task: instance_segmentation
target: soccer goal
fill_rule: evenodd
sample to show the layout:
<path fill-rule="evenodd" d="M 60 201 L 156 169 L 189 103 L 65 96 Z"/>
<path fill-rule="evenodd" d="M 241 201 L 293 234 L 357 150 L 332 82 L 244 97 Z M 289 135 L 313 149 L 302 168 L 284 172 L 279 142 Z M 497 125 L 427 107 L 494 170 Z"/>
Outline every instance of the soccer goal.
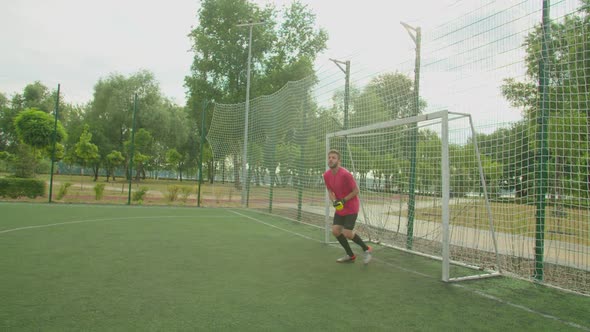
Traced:
<path fill-rule="evenodd" d="M 342 156 L 342 166 L 353 173 L 360 191 L 361 206 L 356 229 L 371 242 L 440 260 L 442 261 L 442 280 L 448 282 L 499 275 L 498 248 L 494 228 L 486 168 L 500 167 L 480 157 L 473 125 L 470 115 L 441 111 L 432 113 L 378 123 L 362 127 L 326 134 L 326 153 L 331 149 L 338 149 Z M 331 220 L 334 213 L 326 193 L 325 222 L 326 226 L 325 241 L 331 243 Z"/>

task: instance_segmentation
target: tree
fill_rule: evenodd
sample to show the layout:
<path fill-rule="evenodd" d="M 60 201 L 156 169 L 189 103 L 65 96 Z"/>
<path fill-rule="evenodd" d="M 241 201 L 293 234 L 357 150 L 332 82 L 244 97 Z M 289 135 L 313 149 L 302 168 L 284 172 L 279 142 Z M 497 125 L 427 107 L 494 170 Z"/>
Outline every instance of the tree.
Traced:
<path fill-rule="evenodd" d="M 200 122 L 203 101 L 214 100 L 219 103 L 234 103 L 244 101 L 246 87 L 248 51 L 251 46 L 252 53 L 252 69 L 251 98 L 275 92 L 289 81 L 302 79 L 313 74 L 313 63 L 317 54 L 326 48 L 327 35 L 325 31 L 314 27 L 315 17 L 306 6 L 296 2 L 286 9 L 281 17 L 282 21 L 277 20 L 279 13 L 273 5 L 262 8 L 246 0 L 204 0 L 198 14 L 199 24 L 190 34 L 193 44 L 194 58 L 190 76 L 185 78 L 185 85 L 188 90 L 188 108 L 197 112 L 189 114 L 196 122 Z M 227 159 L 233 161 L 234 178 L 236 187 L 240 187 L 239 181 L 240 157 L 234 154 Z M 254 26 L 252 30 L 252 45 L 249 44 L 249 28 L 236 26 L 244 21 L 260 21 L 265 20 L 265 25 Z M 206 121 L 207 129 L 211 125 L 212 113 L 208 111 Z"/>
<path fill-rule="evenodd" d="M 184 164 L 185 159 L 183 157 L 176 149 L 172 148 L 173 149 L 168 150 L 166 154 L 166 160 L 168 164 L 175 167 L 175 168 L 178 173 L 181 182 L 182 180 L 182 172 Z"/>
<path fill-rule="evenodd" d="M 559 195 L 566 182 L 570 188 L 583 189 L 587 197 L 590 190 L 590 147 L 588 140 L 590 136 L 590 87 L 585 80 L 590 74 L 590 52 L 587 47 L 590 42 L 590 0 L 583 0 L 577 15 L 567 15 L 563 20 L 552 23 L 549 43 L 549 55 L 546 61 L 548 80 L 548 93 L 549 129 L 548 142 L 552 167 L 552 179 L 554 194 Z M 504 81 L 502 92 L 506 99 L 515 107 L 521 107 L 531 132 L 537 132 L 536 121 L 540 114 L 538 107 L 539 96 L 537 86 L 539 79 L 539 55 L 541 54 L 542 30 L 541 26 L 537 26 L 526 38 L 524 44 L 526 51 L 525 61 L 527 68 L 525 81 L 519 81 L 509 78 Z M 584 188 L 577 188 L 576 180 L 564 173 L 566 167 L 586 164 Z M 529 149 L 534 150 L 537 146 L 535 141 L 530 141 Z"/>
<path fill-rule="evenodd" d="M 107 182 L 109 181 L 109 177 L 112 177 L 113 181 L 115 181 L 115 169 L 120 166 L 124 163 L 125 159 L 120 151 L 116 151 L 114 150 L 106 156 L 106 171 L 107 169 L 106 178 Z"/>
<path fill-rule="evenodd" d="M 161 128 L 153 137 L 154 142 L 149 152 L 151 156 L 148 167 L 155 172 L 157 176 L 159 170 L 166 167 L 167 161 L 166 153 L 173 148 L 183 155 L 187 156 L 186 162 L 188 166 L 196 161 L 197 151 L 195 144 L 196 140 L 201 138 L 199 132 L 196 128 L 197 124 L 189 121 L 188 111 L 180 106 L 174 105 L 171 101 L 164 99 L 163 108 L 166 115 L 166 119 L 165 130 Z"/>
<path fill-rule="evenodd" d="M 154 141 L 152 136 L 150 132 L 144 128 L 140 128 L 135 135 L 134 141 L 135 142 L 131 142 L 131 138 L 125 142 L 125 151 L 127 151 L 128 160 L 131 156 L 131 144 L 133 143 L 133 160 L 134 164 L 133 166 L 136 173 L 136 180 L 139 180 L 141 178 L 145 179 L 145 165 L 151 158 L 150 154 Z"/>
<path fill-rule="evenodd" d="M 8 99 L 5 95 L 4 93 L 0 92 L 0 108 L 3 108 L 8 106 Z"/>
<path fill-rule="evenodd" d="M 17 115 L 26 109 L 36 109 L 48 113 L 53 109 L 55 101 L 56 92 L 50 93 L 48 88 L 38 81 L 32 84 L 28 84 L 23 90 L 22 94 L 15 94 L 10 101 L 4 94 L 0 94 L 0 148 L 15 153 L 18 142 L 18 138 L 14 126 L 14 121 Z"/>
<path fill-rule="evenodd" d="M 405 75 L 400 73 L 384 73 L 372 79 L 361 92 L 355 92 L 352 88 L 351 99 L 351 108 L 350 121 L 351 127 L 358 127 L 372 123 L 407 117 L 415 115 L 415 95 L 413 89 L 413 81 Z M 418 114 L 422 113 L 422 110 L 426 108 L 426 102 L 421 99 Z M 340 93 L 335 94 L 335 102 L 341 103 L 342 98 Z"/>
<path fill-rule="evenodd" d="M 56 98 L 56 91 L 53 95 L 48 88 L 39 81 L 36 82 L 29 84 L 24 88 L 23 95 L 23 106 L 26 108 L 36 108 L 41 110 L 47 113 L 49 113 L 53 110 Z"/>
<path fill-rule="evenodd" d="M 18 140 L 15 132 L 14 125 L 14 120 L 18 112 L 18 111 L 11 107 L 11 103 L 5 95 L 0 93 L 0 150 L 10 150 L 14 153 L 14 149 Z"/>
<path fill-rule="evenodd" d="M 40 150 L 45 149 L 53 144 L 54 132 L 56 142 L 60 142 L 66 137 L 66 133 L 60 122 L 57 123 L 57 130 L 54 130 L 54 119 L 48 114 L 37 109 L 27 109 L 19 114 L 14 121 L 14 128 L 19 140 L 30 148 L 20 146 L 17 155 L 17 176 L 28 177 L 34 176 L 38 158 L 40 157 Z"/>
<path fill-rule="evenodd" d="M 276 32 L 276 38 L 267 58 L 264 62 L 265 73 L 257 83 L 260 87 L 260 94 L 271 94 L 277 91 L 290 81 L 295 81 L 314 74 L 313 66 L 313 62 L 319 53 L 326 49 L 328 37 L 327 32 L 323 29 L 318 29 L 314 28 L 316 17 L 307 6 L 295 0 L 289 7 L 284 8 L 283 18 Z"/>
<path fill-rule="evenodd" d="M 92 138 L 92 135 L 89 130 L 89 126 L 85 124 L 84 130 L 80 137 L 79 141 L 75 147 L 75 155 L 79 161 L 80 164 L 83 168 L 90 164 L 98 162 L 100 156 L 98 152 L 99 150 L 97 146 L 91 142 Z M 94 181 L 98 180 L 97 179 L 98 174 L 95 170 L 94 175 Z"/>
<path fill-rule="evenodd" d="M 145 71 L 140 71 L 129 76 L 117 74 L 111 74 L 106 78 L 100 79 L 94 88 L 94 96 L 83 119 L 84 123 L 90 124 L 94 142 L 98 146 L 101 153 L 101 161 L 105 160 L 108 151 L 125 151 L 125 141 L 130 141 L 134 109 L 133 98 L 136 93 L 138 97 L 135 128 L 142 128 L 150 133 L 152 139 L 165 145 L 176 143 L 180 141 L 184 142 L 188 132 L 187 126 L 181 125 L 186 115 L 178 115 L 185 111 L 162 97 L 158 83 L 151 72 Z M 154 164 L 154 160 L 150 158 L 145 163 Z M 143 155 L 151 155 L 151 151 L 143 151 Z M 160 154 L 153 157 L 164 159 Z M 145 169 L 141 170 L 145 177 Z M 165 151 L 166 147 L 161 150 Z"/>
<path fill-rule="evenodd" d="M 16 132 L 20 140 L 34 148 L 38 149 L 46 147 L 52 144 L 54 131 L 54 119 L 48 114 L 37 109 L 27 109 L 19 114 L 15 119 L 14 125 L 15 123 Z M 60 122 L 58 122 L 56 134 L 56 141 L 61 142 L 66 137 L 66 133 Z"/>
<path fill-rule="evenodd" d="M 0 116 L 0 143 L 3 149 L 7 150 L 14 153 L 19 143 L 19 141 L 14 125 L 14 121 L 17 115 L 24 110 L 21 100 L 20 95 L 15 94 L 10 102 L 10 106 L 6 106 L 1 109 L 0 110 L 2 112 Z"/>

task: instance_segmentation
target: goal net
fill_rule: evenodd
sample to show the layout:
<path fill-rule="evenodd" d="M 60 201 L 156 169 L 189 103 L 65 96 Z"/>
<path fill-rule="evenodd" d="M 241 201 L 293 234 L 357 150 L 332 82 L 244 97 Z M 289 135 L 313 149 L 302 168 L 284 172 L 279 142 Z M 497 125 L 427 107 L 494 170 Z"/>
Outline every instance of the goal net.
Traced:
<path fill-rule="evenodd" d="M 469 115 L 443 111 L 434 113 L 378 123 L 362 127 L 326 134 L 326 154 L 331 149 L 338 149 L 342 156 L 344 167 L 353 173 L 360 191 L 361 208 L 357 223 L 357 230 L 369 241 L 437 259 L 442 260 L 442 280 L 447 281 L 457 281 L 498 275 L 500 271 L 498 260 L 498 247 L 494 232 L 491 207 L 484 174 L 488 171 L 493 171 L 494 165 L 479 154 L 473 126 Z M 326 227 L 325 242 L 331 241 L 330 228 L 333 210 L 326 193 L 325 220 Z"/>

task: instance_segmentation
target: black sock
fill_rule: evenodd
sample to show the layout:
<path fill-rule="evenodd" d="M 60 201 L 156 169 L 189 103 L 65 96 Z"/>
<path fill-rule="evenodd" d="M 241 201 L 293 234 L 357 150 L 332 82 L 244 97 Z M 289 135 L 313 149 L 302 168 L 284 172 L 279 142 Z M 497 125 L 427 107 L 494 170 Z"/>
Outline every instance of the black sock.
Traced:
<path fill-rule="evenodd" d="M 336 237 L 336 238 L 345 250 L 347 254 L 348 255 L 352 257 L 354 254 L 348 242 L 348 239 L 342 234 Z"/>
<path fill-rule="evenodd" d="M 355 234 L 354 238 L 351 240 L 360 246 L 363 250 L 364 251 L 368 250 L 368 247 L 359 236 L 358 234 Z"/>

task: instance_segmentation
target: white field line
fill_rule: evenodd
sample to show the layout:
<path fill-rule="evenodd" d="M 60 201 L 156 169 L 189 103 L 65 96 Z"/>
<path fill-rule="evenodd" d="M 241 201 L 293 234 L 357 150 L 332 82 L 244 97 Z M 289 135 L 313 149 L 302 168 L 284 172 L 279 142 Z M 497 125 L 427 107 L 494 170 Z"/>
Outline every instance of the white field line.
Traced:
<path fill-rule="evenodd" d="M 273 228 L 278 229 L 291 234 L 297 236 L 313 241 L 321 243 L 323 243 L 323 241 L 315 239 L 312 238 L 292 231 L 287 230 L 271 224 L 258 219 L 241 213 L 236 211 L 230 210 L 229 211 L 231 212 L 245 218 L 256 221 L 257 222 Z"/>
<path fill-rule="evenodd" d="M 157 219 L 180 218 L 202 218 L 203 216 L 147 216 L 141 217 L 124 217 L 110 218 L 92 219 L 80 220 L 64 222 L 48 224 L 40 225 L 36 225 L 26 226 L 10 229 L 0 230 L 0 234 L 19 231 L 24 230 L 42 228 L 73 224 L 92 222 L 111 221 L 123 220 L 142 219 Z M 206 218 L 227 218 L 227 216 L 206 216 Z"/>

